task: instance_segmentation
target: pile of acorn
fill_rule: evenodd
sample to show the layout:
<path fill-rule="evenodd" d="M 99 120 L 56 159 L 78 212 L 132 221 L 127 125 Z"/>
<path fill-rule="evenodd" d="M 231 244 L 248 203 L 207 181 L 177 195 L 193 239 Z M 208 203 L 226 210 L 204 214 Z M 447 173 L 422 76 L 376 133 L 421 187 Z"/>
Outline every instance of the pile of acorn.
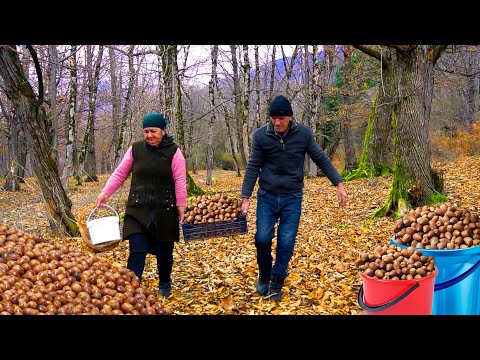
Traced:
<path fill-rule="evenodd" d="M 480 242 L 480 218 L 476 212 L 449 205 L 443 204 L 436 207 L 428 206 L 418 207 L 412 210 L 405 216 L 397 221 L 394 226 L 395 240 L 398 244 L 415 247 L 435 250 L 437 249 L 441 250 L 462 249 L 478 245 Z"/>
<path fill-rule="evenodd" d="M 114 266 L 104 259 L 53 245 L 34 234 L 24 232 L 13 227 L 0 223 L 0 315 L 16 315 L 95 314 L 108 315 L 113 314 L 147 315 L 172 314 L 172 310 L 162 305 L 156 294 L 140 284 L 139 278 L 128 268 Z"/>
<path fill-rule="evenodd" d="M 432 274 L 435 268 L 435 260 L 433 256 L 424 256 L 421 250 L 410 247 L 404 248 L 391 244 L 377 247 L 374 253 L 362 253 L 355 263 L 359 270 L 368 276 L 386 280 L 408 280 L 421 278 Z"/>

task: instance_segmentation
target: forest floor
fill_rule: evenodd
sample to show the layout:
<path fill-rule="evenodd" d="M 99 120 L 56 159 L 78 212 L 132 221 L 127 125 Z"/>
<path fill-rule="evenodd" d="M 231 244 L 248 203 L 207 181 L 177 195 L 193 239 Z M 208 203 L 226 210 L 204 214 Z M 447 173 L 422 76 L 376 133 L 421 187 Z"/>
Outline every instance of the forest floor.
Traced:
<path fill-rule="evenodd" d="M 186 242 L 182 239 L 175 245 L 172 278 L 172 295 L 162 302 L 177 314 L 279 314 L 354 315 L 363 313 L 357 302 L 358 291 L 362 281 L 354 264 L 360 252 L 373 252 L 378 245 L 388 244 L 393 235 L 394 219 L 388 217 L 369 221 L 369 216 L 388 199 L 391 177 L 358 180 L 344 184 L 350 199 L 344 208 L 338 206 L 335 189 L 326 178 L 306 179 L 305 184 L 302 214 L 295 251 L 290 263 L 289 274 L 285 282 L 283 300 L 278 303 L 269 301 L 256 292 L 257 269 L 254 244 L 256 197 L 252 197 L 247 234 Z M 128 255 L 128 245 L 125 241 L 111 251 L 97 252 L 88 247 L 82 237 L 70 238 L 53 234 L 49 227 L 41 193 L 33 178 L 28 178 L 19 192 L 7 192 L 0 189 L 0 222 L 24 231 L 36 234 L 55 244 L 105 258 L 115 264 L 125 266 Z M 449 197 L 449 203 L 475 211 L 480 204 L 480 193 L 478 189 L 480 177 L 480 154 L 446 163 L 437 163 L 433 166 L 444 174 L 444 193 Z M 109 175 L 99 175 L 99 181 L 76 186 L 72 182 L 65 191 L 73 203 L 72 211 L 78 219 L 94 202 Z M 213 174 L 214 184 L 210 186 L 205 185 L 206 172 L 200 171 L 191 175 L 201 187 L 210 192 L 228 192 L 229 196 L 240 198 L 242 178 L 229 171 L 215 170 Z M 156 290 L 158 285 L 155 258 L 148 254 L 142 284 Z M 122 213 L 128 192 L 128 182 L 109 199 L 108 204 Z"/>

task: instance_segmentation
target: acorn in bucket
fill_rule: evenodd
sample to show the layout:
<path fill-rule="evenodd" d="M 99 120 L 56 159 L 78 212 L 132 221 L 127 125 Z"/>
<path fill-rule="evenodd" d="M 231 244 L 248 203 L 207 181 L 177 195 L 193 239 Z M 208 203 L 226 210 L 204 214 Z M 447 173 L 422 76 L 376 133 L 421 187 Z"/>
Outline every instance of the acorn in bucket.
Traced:
<path fill-rule="evenodd" d="M 374 253 L 362 253 L 356 262 L 363 282 L 359 289 L 358 296 L 358 304 L 364 310 L 366 315 L 425 315 L 432 314 L 432 309 L 435 277 L 439 274 L 433 256 L 426 256 L 419 250 L 412 247 L 404 248 L 391 244 L 377 247 Z"/>
<path fill-rule="evenodd" d="M 443 204 L 437 207 L 429 206 L 418 207 L 412 210 L 401 219 L 397 220 L 394 227 L 395 240 L 398 244 L 434 250 L 449 250 L 469 248 L 480 244 L 480 219 L 476 212 L 450 205 Z"/>
<path fill-rule="evenodd" d="M 368 276 L 375 277 L 379 279 L 402 280 L 408 280 L 415 279 L 431 275 L 435 268 L 435 260 L 433 256 L 424 256 L 421 250 L 410 247 L 404 248 L 391 244 L 377 247 L 374 253 L 362 253 L 355 263 L 359 270 Z"/>

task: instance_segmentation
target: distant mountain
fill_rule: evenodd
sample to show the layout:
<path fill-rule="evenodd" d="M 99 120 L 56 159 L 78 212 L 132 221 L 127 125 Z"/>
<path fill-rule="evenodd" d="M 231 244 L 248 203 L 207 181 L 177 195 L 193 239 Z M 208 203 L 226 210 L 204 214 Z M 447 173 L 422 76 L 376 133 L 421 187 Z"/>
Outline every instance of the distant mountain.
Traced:
<path fill-rule="evenodd" d="M 280 79 L 286 76 L 286 72 L 289 65 L 291 61 L 291 57 L 286 57 L 285 59 L 281 58 L 275 60 L 275 80 Z M 292 71 L 292 78 L 300 76 L 302 72 L 303 64 L 303 54 L 299 54 L 295 59 Z M 260 71 L 260 78 L 270 77 L 270 62 L 266 65 L 261 66 Z M 322 49 L 318 54 L 318 61 L 320 61 L 325 57 L 325 53 Z M 337 51 L 337 55 L 340 59 L 341 62 L 343 58 L 343 52 L 339 48 Z M 313 65 L 313 56 L 310 54 L 309 64 L 311 69 Z M 252 80 L 255 75 L 255 69 L 253 69 L 250 74 Z"/>

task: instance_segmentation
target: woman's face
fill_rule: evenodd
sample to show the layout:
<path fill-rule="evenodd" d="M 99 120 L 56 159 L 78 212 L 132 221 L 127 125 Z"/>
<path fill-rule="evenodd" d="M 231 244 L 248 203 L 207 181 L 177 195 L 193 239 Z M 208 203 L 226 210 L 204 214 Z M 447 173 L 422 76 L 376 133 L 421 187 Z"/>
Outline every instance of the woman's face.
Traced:
<path fill-rule="evenodd" d="M 164 132 L 161 128 L 155 127 L 147 127 L 143 129 L 143 133 L 145 141 L 150 145 L 155 146 L 159 145 L 162 140 L 165 133 Z"/>

